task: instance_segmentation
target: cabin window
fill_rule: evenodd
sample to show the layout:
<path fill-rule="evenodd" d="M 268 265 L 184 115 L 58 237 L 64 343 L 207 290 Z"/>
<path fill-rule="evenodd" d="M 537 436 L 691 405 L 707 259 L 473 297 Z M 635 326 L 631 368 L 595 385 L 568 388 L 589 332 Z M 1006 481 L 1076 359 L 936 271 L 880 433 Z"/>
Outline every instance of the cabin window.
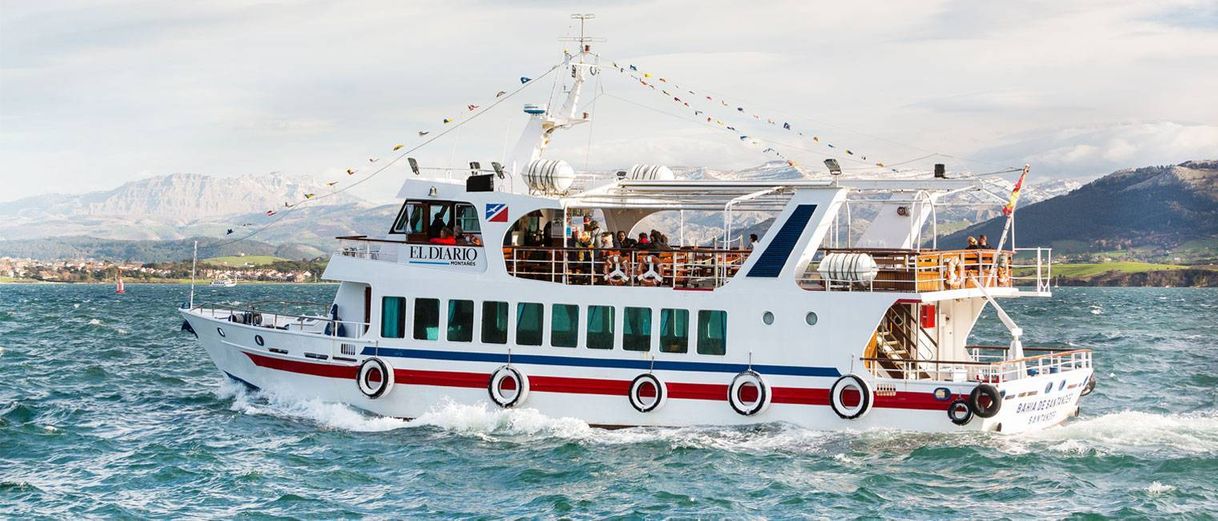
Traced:
<path fill-rule="evenodd" d="M 518 303 L 517 316 L 516 343 L 519 345 L 531 345 L 538 346 L 542 345 L 542 340 L 544 324 L 544 308 L 543 304 L 537 303 L 523 303 Z"/>
<path fill-rule="evenodd" d="M 568 304 L 553 304 L 551 310 L 551 345 L 558 347 L 576 347 L 578 342 L 579 306 Z"/>
<path fill-rule="evenodd" d="M 406 299 L 402 297 L 383 297 L 382 302 L 382 312 L 381 337 L 386 338 L 403 338 L 405 335 L 405 318 Z"/>
<path fill-rule="evenodd" d="M 439 340 L 439 299 L 420 298 L 415 300 L 414 321 L 414 331 L 413 335 L 415 339 L 424 340 Z"/>
<path fill-rule="evenodd" d="M 587 347 L 593 349 L 612 349 L 614 341 L 614 308 L 610 306 L 590 305 L 588 309 L 587 336 Z"/>
<path fill-rule="evenodd" d="M 684 309 L 662 309 L 660 328 L 661 332 L 660 341 L 660 351 L 671 353 L 684 353 L 688 352 L 689 311 Z"/>
<path fill-rule="evenodd" d="M 456 207 L 456 224 L 466 233 L 480 233 L 480 223 L 478 213 L 474 206 L 467 204 L 458 204 Z"/>
<path fill-rule="evenodd" d="M 698 315 L 698 327 L 697 350 L 698 354 L 715 355 L 724 355 L 726 351 L 726 312 L 719 310 L 699 310 Z"/>
<path fill-rule="evenodd" d="M 481 336 L 482 343 L 507 344 L 508 328 L 508 302 L 487 301 L 482 303 Z"/>
<path fill-rule="evenodd" d="M 426 206 L 424 204 L 415 202 L 409 202 L 404 204 L 398 215 L 390 232 L 391 233 L 411 234 L 424 233 L 425 229 Z"/>
<path fill-rule="evenodd" d="M 634 351 L 649 351 L 651 342 L 651 326 L 652 312 L 651 308 L 624 307 L 623 349 Z"/>
<path fill-rule="evenodd" d="M 448 306 L 448 317 L 447 340 L 461 342 L 471 342 L 473 337 L 474 307 L 474 302 L 471 300 L 450 300 Z"/>

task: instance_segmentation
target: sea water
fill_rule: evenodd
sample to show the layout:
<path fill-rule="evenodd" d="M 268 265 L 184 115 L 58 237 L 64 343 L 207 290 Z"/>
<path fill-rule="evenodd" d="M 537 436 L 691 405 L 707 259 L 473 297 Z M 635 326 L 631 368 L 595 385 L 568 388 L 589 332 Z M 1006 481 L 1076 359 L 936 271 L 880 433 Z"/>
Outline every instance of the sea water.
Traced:
<path fill-rule="evenodd" d="M 1099 386 L 1082 404 L 1082 415 L 1063 426 L 1028 435 L 911 433 L 894 431 L 820 432 L 777 423 L 752 427 L 595 429 L 576 419 L 547 417 L 528 409 L 505 411 L 484 406 L 441 406 L 414 422 L 370 416 L 342 405 L 247 391 L 222 377 L 191 335 L 180 332 L 175 307 L 187 297 L 183 285 L 129 285 L 124 296 L 103 285 L 0 285 L 0 518 L 102 518 L 548 518 L 552 517 L 699 518 L 891 517 L 903 518 L 1209 517 L 1218 515 L 1218 291 L 1211 289 L 1118 289 L 1058 288 L 1054 298 L 1011 301 L 1005 306 L 1026 331 L 1025 343 L 1094 348 Z M 200 288 L 198 300 L 236 305 L 267 299 L 313 302 L 322 311 L 335 286 L 242 285 L 235 288 Z M 973 337 L 974 342 L 1006 342 L 1005 331 L 988 310 Z"/>

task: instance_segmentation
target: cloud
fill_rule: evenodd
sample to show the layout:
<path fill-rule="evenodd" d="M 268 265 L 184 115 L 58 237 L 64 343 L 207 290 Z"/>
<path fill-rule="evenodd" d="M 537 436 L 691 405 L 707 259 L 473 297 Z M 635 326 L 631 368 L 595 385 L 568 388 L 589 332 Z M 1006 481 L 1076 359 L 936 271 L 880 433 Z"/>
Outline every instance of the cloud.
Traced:
<path fill-rule="evenodd" d="M 1038 130 L 1010 137 L 1010 142 L 999 147 L 978 151 L 976 155 L 995 161 L 1018 162 L 1023 158 L 1041 174 L 1056 177 L 1081 177 L 1102 174 L 1124 168 L 1148 165 L 1177 163 L 1189 160 L 1218 159 L 1218 125 L 1186 124 L 1171 122 L 1133 122 L 1093 126 Z"/>
<path fill-rule="evenodd" d="M 518 76 L 536 76 L 561 57 L 555 37 L 577 31 L 562 2 L 157 2 L 148 0 L 8 2 L 0 13 L 0 201 L 47 191 L 104 190 L 147 172 L 234 175 L 274 171 L 322 174 L 383 154 L 472 104 L 486 105 L 496 91 L 518 87 Z M 848 147 L 888 164 L 925 156 L 929 152 L 1020 165 L 1028 160 L 1068 174 L 1213 155 L 1209 126 L 1192 123 L 1218 121 L 1218 104 L 1204 103 L 1218 90 L 1218 32 L 1212 3 L 1170 0 L 1161 3 L 1037 2 L 1011 5 L 962 1 L 738 3 L 725 0 L 623 2 L 598 7 L 589 31 L 609 40 L 596 46 L 606 60 L 623 60 L 816 133 L 837 150 L 741 121 L 742 132 L 768 140 L 799 161 L 816 164 Z M 580 167 L 621 168 L 642 161 L 721 168 L 757 164 L 770 158 L 730 134 L 701 128 L 683 109 L 610 72 L 597 77 L 584 99 L 606 92 L 630 102 L 601 97 L 590 126 L 558 136 L 550 153 Z M 430 165 L 493 160 L 513 142 L 523 123 L 523 102 L 553 103 L 563 84 L 549 79 L 418 154 Z M 1134 125 L 1110 136 L 1108 121 L 1159 122 Z M 368 185 L 386 194 L 395 176 Z M 1172 137 L 1138 133 L 1141 125 Z"/>

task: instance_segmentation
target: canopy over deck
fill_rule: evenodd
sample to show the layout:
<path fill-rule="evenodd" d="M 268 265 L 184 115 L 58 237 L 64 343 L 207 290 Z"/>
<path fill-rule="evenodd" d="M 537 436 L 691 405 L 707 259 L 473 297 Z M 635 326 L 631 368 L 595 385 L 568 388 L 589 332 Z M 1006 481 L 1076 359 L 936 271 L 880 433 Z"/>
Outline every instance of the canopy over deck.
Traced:
<path fill-rule="evenodd" d="M 750 181 L 702 181 L 680 180 L 652 181 L 617 181 L 560 199 L 565 208 L 722 210 L 726 208 L 743 211 L 771 211 L 781 209 L 795 192 L 801 190 L 831 190 L 844 189 L 862 192 L 945 194 L 958 191 L 983 188 L 981 181 L 974 179 L 844 179 L 838 180 Z"/>

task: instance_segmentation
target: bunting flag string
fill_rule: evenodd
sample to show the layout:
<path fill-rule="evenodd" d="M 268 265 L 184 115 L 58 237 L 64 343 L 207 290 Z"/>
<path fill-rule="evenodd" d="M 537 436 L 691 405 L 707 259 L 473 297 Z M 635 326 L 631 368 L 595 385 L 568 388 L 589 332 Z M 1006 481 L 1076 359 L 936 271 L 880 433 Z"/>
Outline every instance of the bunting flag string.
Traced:
<path fill-rule="evenodd" d="M 463 118 L 447 117 L 442 120 L 442 125 L 450 125 L 446 129 L 418 144 L 404 151 L 407 145 L 403 143 L 394 144 L 391 151 L 400 153 L 368 174 L 361 176 L 345 186 L 337 187 L 341 180 L 332 180 L 325 182 L 325 186 L 333 188 L 333 191 L 322 194 L 314 192 L 304 193 L 303 198 L 295 202 L 284 201 L 282 209 L 268 209 L 263 213 L 267 218 L 284 215 L 284 213 L 295 209 L 306 202 L 331 196 L 354 187 L 387 169 L 404 158 L 408 154 L 428 144 L 478 116 L 526 88 L 535 79 L 524 76 L 520 77 L 521 86 L 511 91 L 500 90 L 495 93 L 493 101 L 487 106 L 471 103 L 464 105 L 469 115 Z M 260 232 L 273 224 L 273 222 L 262 225 L 251 233 L 214 246 L 216 247 L 247 239 Z M 417 137 L 423 138 L 432 134 L 432 130 L 418 130 Z M 536 79 L 547 76 L 560 67 L 560 64 L 553 66 Z M 359 170 L 352 168 L 345 168 L 347 177 L 356 176 Z M 369 164 L 375 165 L 380 163 L 380 158 L 374 156 L 367 159 Z M 235 233 L 230 227 L 226 232 L 226 236 Z M 252 224 L 244 224 L 240 226 L 252 226 Z"/>
<path fill-rule="evenodd" d="M 843 148 L 822 140 L 820 136 L 812 132 L 797 128 L 788 121 L 771 117 L 765 117 L 761 114 L 749 110 L 743 105 L 729 104 L 728 100 L 709 95 L 704 95 L 706 102 L 713 102 L 717 100 L 722 107 L 735 107 L 737 113 L 742 116 L 750 116 L 757 121 L 763 121 L 767 124 L 794 134 L 801 138 L 811 137 L 811 143 L 824 146 L 835 151 L 845 152 L 845 158 L 882 168 L 890 168 L 883 161 L 869 160 L 867 155 L 858 153 L 849 148 Z M 697 96 L 696 90 L 681 87 L 669 78 L 656 76 L 654 81 L 652 73 L 641 71 L 635 64 L 629 64 L 625 67 L 619 66 L 616 62 L 612 62 L 613 68 L 619 72 L 637 81 L 642 85 L 664 94 L 670 101 L 693 110 L 694 116 L 707 116 L 706 121 L 728 130 L 738 132 L 734 126 L 728 125 L 721 119 L 713 117 L 706 109 L 692 106 L 688 100 L 672 95 L 666 88 L 657 89 L 656 83 L 668 84 L 675 90 L 687 92 L 692 95 Z M 770 146 L 764 151 L 785 158 L 779 151 Z M 758 140 L 741 135 L 741 141 L 756 144 Z M 889 169 L 896 173 L 895 167 Z"/>

